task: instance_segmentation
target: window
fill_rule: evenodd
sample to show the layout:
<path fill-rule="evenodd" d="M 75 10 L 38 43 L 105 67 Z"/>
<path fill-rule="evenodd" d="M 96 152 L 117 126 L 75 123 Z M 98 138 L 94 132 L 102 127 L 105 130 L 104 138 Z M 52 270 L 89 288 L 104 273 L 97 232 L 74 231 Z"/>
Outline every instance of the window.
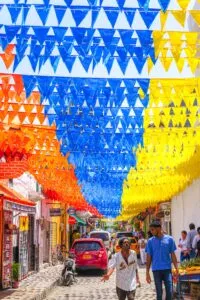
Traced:
<path fill-rule="evenodd" d="M 100 232 L 96 233 L 91 233 L 90 236 L 91 238 L 95 238 L 102 239 L 104 241 L 109 241 L 109 234 Z"/>
<path fill-rule="evenodd" d="M 101 249 L 101 245 L 97 242 L 77 242 L 76 244 L 75 242 L 74 248 L 76 252 L 92 251 L 97 251 Z"/>
<path fill-rule="evenodd" d="M 133 233 L 131 232 L 119 232 L 118 234 L 117 232 L 116 238 L 129 237 L 133 237 Z"/>

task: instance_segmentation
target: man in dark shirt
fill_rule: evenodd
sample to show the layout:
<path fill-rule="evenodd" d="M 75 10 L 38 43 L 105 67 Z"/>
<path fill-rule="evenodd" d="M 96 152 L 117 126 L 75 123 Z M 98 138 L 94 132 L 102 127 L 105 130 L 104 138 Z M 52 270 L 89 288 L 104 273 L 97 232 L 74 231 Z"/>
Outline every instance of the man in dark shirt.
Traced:
<path fill-rule="evenodd" d="M 190 231 L 187 234 L 187 248 L 189 249 L 190 253 L 189 252 L 190 258 L 194 258 L 196 254 L 195 251 L 192 246 L 193 242 L 194 239 L 197 234 L 197 232 L 195 228 L 195 224 L 191 223 L 190 225 L 189 223 L 189 227 Z"/>

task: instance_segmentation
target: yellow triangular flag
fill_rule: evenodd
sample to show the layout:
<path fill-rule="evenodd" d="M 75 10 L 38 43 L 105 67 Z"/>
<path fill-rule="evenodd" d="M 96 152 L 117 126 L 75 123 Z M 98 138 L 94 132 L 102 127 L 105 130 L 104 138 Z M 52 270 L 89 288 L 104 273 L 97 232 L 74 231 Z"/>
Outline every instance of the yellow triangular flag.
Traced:
<path fill-rule="evenodd" d="M 171 13 L 178 22 L 184 27 L 185 25 L 186 15 L 186 11 L 171 11 Z"/>
<path fill-rule="evenodd" d="M 168 12 L 160 12 L 160 19 L 161 25 L 161 29 L 162 31 L 166 23 L 168 15 Z"/>
<path fill-rule="evenodd" d="M 197 24 L 200 26 L 200 12 L 197 10 L 193 10 L 191 11 L 190 12 L 190 13 Z"/>
<path fill-rule="evenodd" d="M 187 8 L 190 2 L 191 1 L 185 0 L 177 0 L 178 3 L 180 7 L 184 10 Z"/>

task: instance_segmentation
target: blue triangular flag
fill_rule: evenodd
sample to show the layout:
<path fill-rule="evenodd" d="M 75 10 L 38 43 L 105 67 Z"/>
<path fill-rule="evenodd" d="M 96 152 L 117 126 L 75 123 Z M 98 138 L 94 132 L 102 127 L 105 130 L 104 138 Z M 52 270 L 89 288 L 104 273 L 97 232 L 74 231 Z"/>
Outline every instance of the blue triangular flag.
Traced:
<path fill-rule="evenodd" d="M 106 47 L 110 47 L 109 46 L 112 42 L 112 41 L 115 31 L 114 29 L 99 29 L 99 32 L 103 40 Z"/>
<path fill-rule="evenodd" d="M 93 27 L 96 21 L 100 11 L 100 9 L 92 9 L 92 22 L 91 26 Z"/>
<path fill-rule="evenodd" d="M 17 7 L 18 6 L 11 6 L 13 5 L 9 6 L 9 4 L 7 7 L 10 13 L 11 18 L 12 20 L 12 24 L 15 24 L 19 15 L 20 12 L 22 8 L 21 6 Z"/>
<path fill-rule="evenodd" d="M 76 57 L 66 57 L 64 61 L 64 62 L 66 66 L 69 71 L 70 72 L 71 72 L 76 59 Z"/>
<path fill-rule="evenodd" d="M 87 0 L 90 6 L 96 6 L 97 4 L 97 0 Z"/>
<path fill-rule="evenodd" d="M 165 12 L 166 11 L 169 5 L 170 1 L 171 0 L 159 0 L 159 5 L 160 3 L 161 9 Z"/>
<path fill-rule="evenodd" d="M 68 7 L 70 7 L 73 1 L 74 0 L 64 0 Z"/>
<path fill-rule="evenodd" d="M 118 54 L 122 61 L 125 60 L 126 60 L 127 54 L 127 52 L 125 48 L 121 47 L 117 47 L 116 51 L 117 51 Z"/>
<path fill-rule="evenodd" d="M 128 22 L 131 28 L 133 22 L 134 16 L 135 18 L 135 12 L 137 11 L 134 10 L 124 9 L 124 12 L 126 16 Z"/>
<path fill-rule="evenodd" d="M 7 36 L 8 43 L 9 43 L 14 39 L 12 38 L 16 37 L 17 33 L 20 28 L 20 26 L 5 26 L 6 38 Z"/>
<path fill-rule="evenodd" d="M 58 24 L 60 24 L 66 11 L 67 10 L 63 7 L 59 8 L 61 7 L 54 6 L 58 22 Z"/>
<path fill-rule="evenodd" d="M 47 27 L 33 27 L 33 29 L 35 33 L 36 38 L 40 43 L 41 44 L 45 43 L 43 42 L 47 40 L 47 34 L 49 30 L 49 28 Z"/>
<path fill-rule="evenodd" d="M 145 8 L 143 9 L 148 10 L 150 0 L 137 0 L 139 4 L 140 8 Z"/>
<path fill-rule="evenodd" d="M 147 11 L 140 11 L 140 14 L 143 20 L 147 27 L 147 28 L 151 28 L 150 27 L 154 21 L 159 12 L 158 10 L 149 10 Z"/>
<path fill-rule="evenodd" d="M 128 58 L 122 60 L 119 56 L 117 59 L 117 60 L 120 67 L 124 75 L 126 72 L 126 70 L 130 61 L 130 57 L 126 57 Z"/>
<path fill-rule="evenodd" d="M 119 10 L 118 9 L 114 10 L 115 9 L 110 10 L 110 8 L 104 8 L 104 10 L 108 18 L 108 19 L 114 29 L 114 27 L 116 22 L 119 14 Z"/>
<path fill-rule="evenodd" d="M 146 94 L 148 90 L 150 81 L 148 80 L 150 79 L 137 79 L 138 82 L 140 86 L 144 92 Z"/>
<path fill-rule="evenodd" d="M 74 18 L 76 25 L 77 26 L 81 25 L 80 24 L 86 16 L 88 14 L 89 10 L 90 9 L 71 9 L 72 14 Z"/>
<path fill-rule="evenodd" d="M 146 45 L 150 45 L 149 46 L 153 44 L 152 31 L 150 30 L 136 30 L 138 36 L 140 41 L 141 46 L 146 47 Z"/>
<path fill-rule="evenodd" d="M 54 71 L 55 72 L 56 72 L 60 58 L 59 56 L 50 56 L 50 60 L 52 67 Z"/>
<path fill-rule="evenodd" d="M 32 54 L 30 55 L 28 55 L 29 60 L 31 64 L 32 68 L 35 73 L 36 69 L 38 62 L 38 57 L 36 57 Z"/>
<path fill-rule="evenodd" d="M 87 31 L 87 29 L 85 28 L 71 28 L 73 35 L 79 46 L 81 44 L 84 38 Z"/>
<path fill-rule="evenodd" d="M 121 10 L 123 9 L 124 5 L 126 0 L 117 0 L 118 5 Z"/>
<path fill-rule="evenodd" d="M 58 42 L 62 42 L 64 38 L 67 28 L 59 27 L 53 27 L 53 30 L 55 34 L 56 39 Z"/>
<path fill-rule="evenodd" d="M 83 67 L 84 68 L 87 73 L 88 71 L 93 58 L 91 57 L 84 57 L 84 58 L 80 56 L 79 58 Z"/>
<path fill-rule="evenodd" d="M 40 18 L 43 24 L 44 25 L 45 25 L 49 12 L 49 8 L 40 7 L 40 5 L 38 8 L 37 4 L 35 7 Z"/>

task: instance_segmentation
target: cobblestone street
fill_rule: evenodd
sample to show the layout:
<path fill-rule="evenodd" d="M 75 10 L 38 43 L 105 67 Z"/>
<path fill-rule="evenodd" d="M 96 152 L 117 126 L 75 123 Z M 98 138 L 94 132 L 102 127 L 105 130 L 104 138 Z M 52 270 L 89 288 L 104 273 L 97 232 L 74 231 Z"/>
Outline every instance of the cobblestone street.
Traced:
<path fill-rule="evenodd" d="M 81 274 L 78 278 L 78 283 L 77 283 L 70 287 L 65 287 L 59 286 L 54 288 L 52 292 L 46 299 L 49 300 L 68 300 L 66 299 L 75 300 L 94 300 L 103 299 L 112 300 L 116 300 L 115 283 L 115 275 L 113 275 L 109 281 L 105 283 L 101 282 L 101 275 L 97 273 L 88 273 L 86 274 Z M 145 270 L 140 268 L 140 276 L 142 284 L 141 288 L 137 288 L 136 300 L 155 300 L 154 285 L 147 285 L 145 281 Z"/>

